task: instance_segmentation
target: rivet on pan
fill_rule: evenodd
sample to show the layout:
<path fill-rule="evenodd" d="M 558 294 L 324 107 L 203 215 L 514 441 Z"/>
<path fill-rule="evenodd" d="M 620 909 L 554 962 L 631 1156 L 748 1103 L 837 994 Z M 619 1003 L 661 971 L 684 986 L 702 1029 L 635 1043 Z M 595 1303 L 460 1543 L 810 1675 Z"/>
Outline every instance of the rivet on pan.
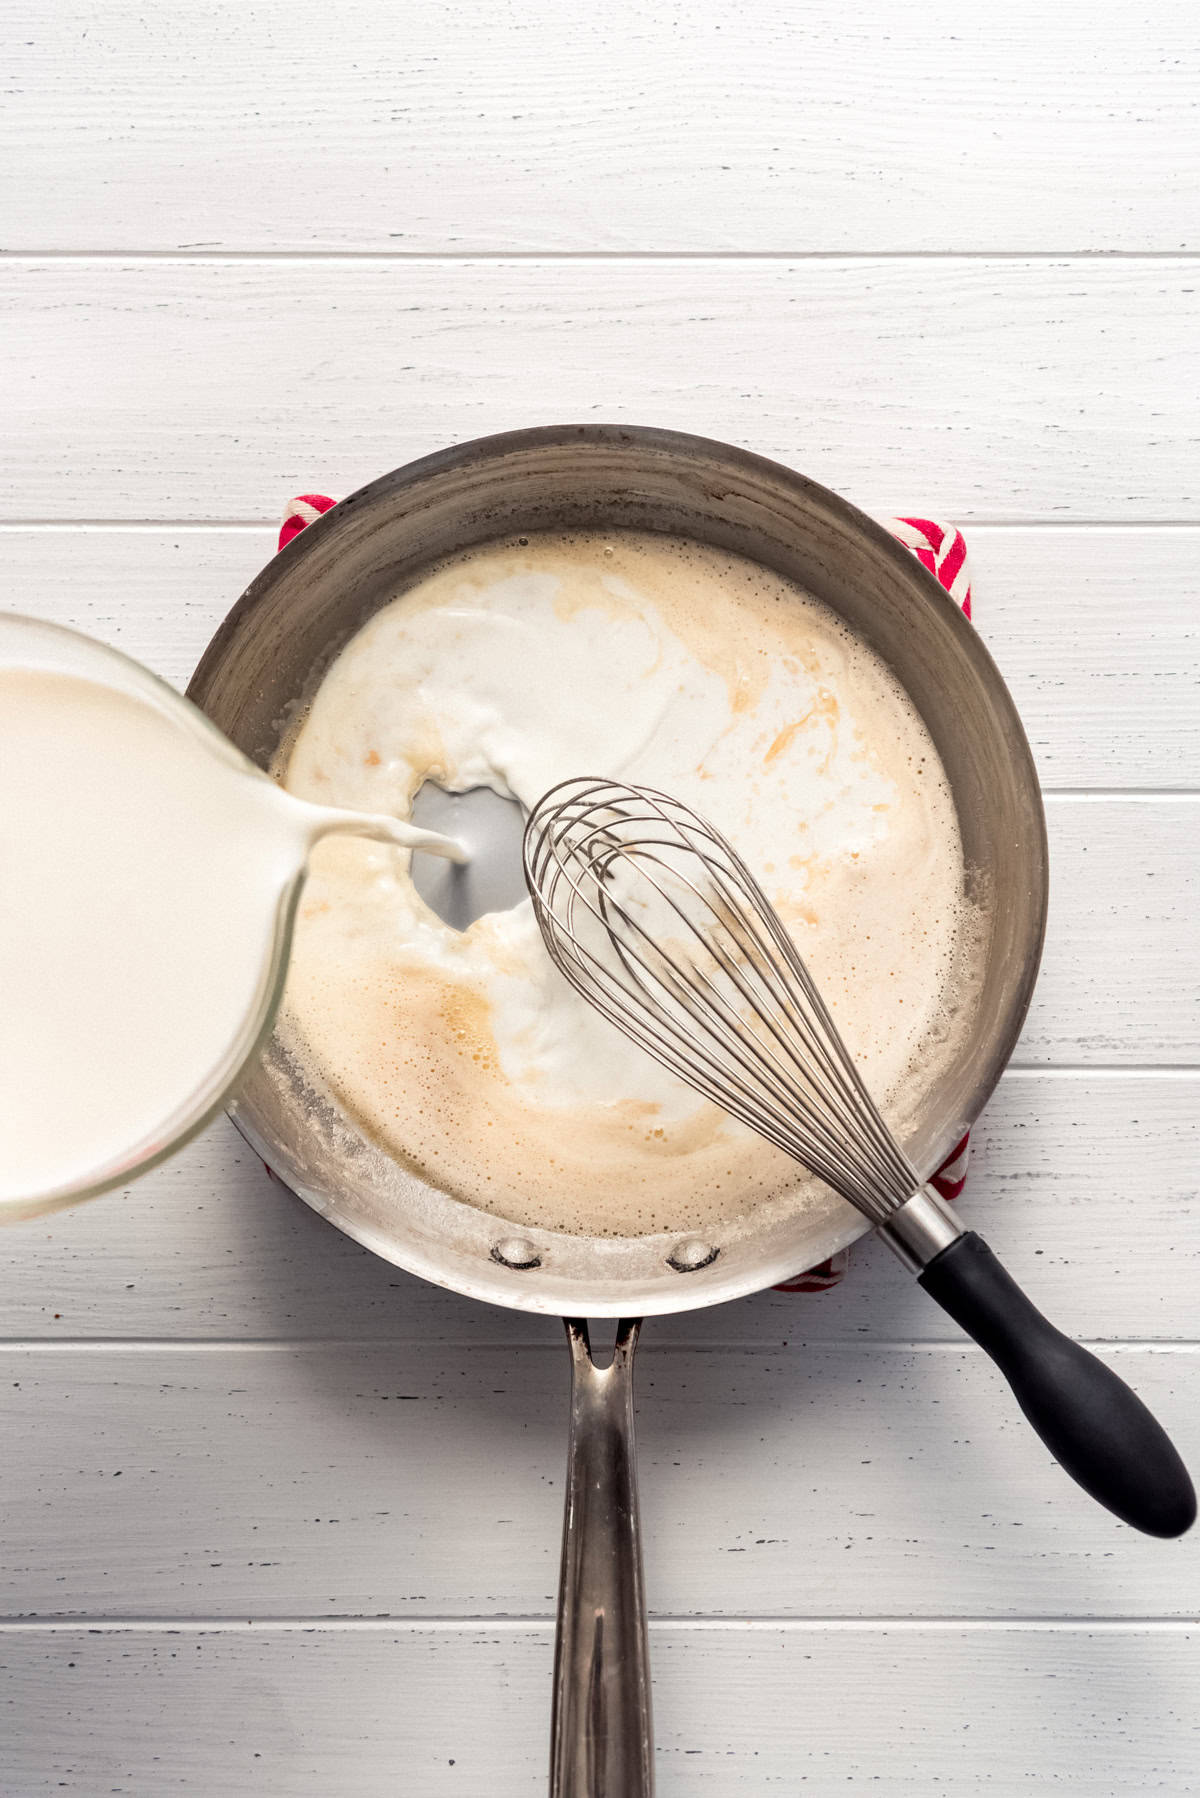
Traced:
<path fill-rule="evenodd" d="M 492 1260 L 511 1269 L 522 1270 L 534 1269 L 541 1265 L 541 1257 L 535 1245 L 527 1239 L 514 1237 L 503 1240 L 493 1245 L 489 1254 Z"/>
<path fill-rule="evenodd" d="M 693 1239 L 678 1243 L 667 1261 L 667 1265 L 677 1272 L 684 1273 L 694 1272 L 713 1263 L 720 1253 L 720 1249 L 700 1240 Z"/>

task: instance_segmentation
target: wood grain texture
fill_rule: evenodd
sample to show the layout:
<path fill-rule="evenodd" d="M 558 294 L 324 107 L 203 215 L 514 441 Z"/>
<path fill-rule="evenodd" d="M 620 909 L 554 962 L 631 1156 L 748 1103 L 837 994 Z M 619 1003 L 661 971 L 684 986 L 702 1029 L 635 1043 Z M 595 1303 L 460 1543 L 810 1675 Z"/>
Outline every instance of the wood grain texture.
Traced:
<path fill-rule="evenodd" d="M 250 581 L 274 555 L 279 537 L 276 525 L 252 529 L 149 527 L 0 527 L 0 585 L 5 605 L 86 632 L 141 660 L 180 689 L 184 688 L 216 628 Z M 263 503 L 281 513 L 290 496 L 273 484 Z M 321 470 L 313 468 L 302 485 L 303 491 L 321 490 Z"/>
<path fill-rule="evenodd" d="M 1047 807 L 1051 854 L 1050 909 L 1042 971 L 1015 1059 L 1027 1063 L 1076 1062 L 1080 1063 L 1200 1062 L 1200 934 L 1195 927 L 1200 870 L 1195 851 L 1200 799 L 1094 797 L 1052 799 Z"/>
<path fill-rule="evenodd" d="M 1196 391 L 1200 390 L 1200 263 L 1187 260 L 940 261 L 282 262 L 28 260 L 0 263 L 0 302 L 8 348 L 1 401 L 7 426 L 0 452 L 0 519 L 263 519 L 321 470 L 323 485 L 339 494 L 444 443 L 511 427 L 571 418 L 671 425 L 734 441 L 790 463 L 881 516 L 914 496 L 948 517 L 1198 521 Z"/>
<path fill-rule="evenodd" d="M 983 630 L 1018 698 L 1047 787 L 1110 794 L 1049 800 L 1055 891 L 1045 970 L 1020 1056 L 977 1127 L 966 1209 L 1063 1325 L 1102 1340 L 1200 1464 L 1197 1412 L 1197 799 L 1110 796 L 1200 788 L 1196 582 L 1200 91 L 1193 6 L 1013 5 L 699 1 L 685 15 L 629 0 L 596 11 L 346 0 L 333 21 L 307 0 L 232 11 L 185 0 L 162 16 L 125 0 L 71 0 L 36 13 L 1 0 L 0 260 L 0 601 L 91 628 L 182 683 L 217 620 L 274 546 L 270 520 L 297 490 L 344 492 L 419 453 L 490 430 L 572 416 L 670 423 L 773 453 L 878 513 L 931 511 L 967 525 Z M 128 1194 L 0 1236 L 0 1613 L 0 1792 L 284 1798 L 512 1798 L 543 1787 L 568 1374 L 556 1324 L 466 1303 L 371 1259 L 271 1183 L 225 1122 Z M 771 1294 L 648 1329 L 638 1379 L 661 1795 L 792 1793 L 1098 1798 L 1200 1790 L 1197 1545 L 1138 1539 L 1073 1492 L 1022 1423 L 999 1380 L 877 1246 L 864 1244 L 842 1289 L 816 1298 Z"/>
<path fill-rule="evenodd" d="M 992 527 L 976 523 L 969 530 L 978 624 L 1016 698 L 1045 783 L 1052 787 L 1200 787 L 1200 533 L 1186 528 Z M 184 686 L 217 623 L 276 548 L 274 529 L 0 528 L 0 579 L 6 603 L 99 635 Z M 893 502 L 901 513 L 938 508 L 940 479 L 933 475 L 927 492 L 916 486 Z M 299 481 L 304 490 L 323 489 L 327 471 L 312 466 Z M 281 509 L 288 497 L 272 479 L 260 499 Z"/>
<path fill-rule="evenodd" d="M 936 0 L 916 10 L 895 0 L 867 0 L 850 14 L 830 0 L 701 1 L 680 14 L 635 0 L 570 14 L 552 0 L 512 8 L 421 0 L 392 12 L 364 0 L 344 0 L 331 38 L 328 13 L 311 0 L 228 13 L 193 1 L 172 7 L 170 30 L 130 0 L 60 4 L 35 20 L 8 0 L 3 155 L 10 174 L 0 244 L 17 248 L 411 249 L 421 251 L 1143 249 L 1200 248 L 1194 200 L 1198 91 L 1190 13 L 1184 0 L 1161 0 L 1148 12 L 1071 0 L 1055 9 L 1019 0 L 997 13 Z"/>
<path fill-rule="evenodd" d="M 0 1636 L 0 1675 L 6 1718 L 0 1777 L 20 1798 L 111 1792 L 146 1798 L 180 1790 L 207 1798 L 396 1798 L 526 1798 L 544 1783 L 548 1751 L 551 1645 L 548 1629 L 479 1626 L 448 1630 L 337 1631 L 15 1632 Z M 1146 1793 L 1192 1798 L 1200 1753 L 1194 1694 L 1197 1633 L 1148 1627 L 973 1630 L 957 1628 L 695 1630 L 673 1625 L 651 1626 L 659 1798 L 755 1798 L 774 1790 L 831 1798 L 865 1785 L 899 1797 L 1021 1798 L 1034 1789 L 1087 1798 Z"/>
<path fill-rule="evenodd" d="M 487 1347 L 502 1356 L 518 1344 L 558 1345 L 558 1322 L 474 1303 L 403 1273 L 352 1243 L 273 1181 L 223 1119 L 183 1153 L 118 1196 L 0 1233 L 0 1339 L 33 1341 L 113 1338 L 269 1341 L 375 1340 L 421 1345 L 433 1364 L 452 1346 Z M 1011 1073 L 1005 1077 L 973 1135 L 972 1163 L 962 1210 L 1057 1322 L 1088 1339 L 1200 1340 L 1200 1202 L 1200 1072 L 1182 1078 Z M 943 1312 L 927 1301 L 881 1245 L 865 1241 L 855 1249 L 850 1278 L 836 1291 L 815 1295 L 765 1293 L 713 1310 L 654 1320 L 646 1338 L 656 1346 L 780 1348 L 783 1344 L 962 1339 Z"/>
<path fill-rule="evenodd" d="M 0 1614 L 12 1618 L 510 1616 L 549 1615 L 557 1586 L 568 1375 L 567 1348 L 439 1351 L 416 1343 L 356 1349 L 126 1348 L 8 1350 L 0 1358 L 4 1441 L 23 1445 L 0 1472 L 6 1550 L 0 1572 Z M 928 1617 L 1193 1617 L 1200 1613 L 1200 1548 L 1195 1540 L 1166 1544 L 1134 1534 L 1070 1485 L 1028 1428 L 994 1368 L 975 1348 L 790 1347 L 771 1354 L 656 1350 L 651 1339 L 638 1367 L 637 1400 L 647 1591 L 658 1615 Z M 1105 1351 L 1164 1421 L 1193 1465 L 1200 1459 L 1200 1420 L 1193 1401 L 1200 1360 L 1195 1349 Z"/>
<path fill-rule="evenodd" d="M 1044 784 L 1049 787 L 1195 787 L 1200 784 L 1200 537 L 1187 529 L 994 529 L 979 524 L 968 529 L 978 625 L 1016 699 Z"/>

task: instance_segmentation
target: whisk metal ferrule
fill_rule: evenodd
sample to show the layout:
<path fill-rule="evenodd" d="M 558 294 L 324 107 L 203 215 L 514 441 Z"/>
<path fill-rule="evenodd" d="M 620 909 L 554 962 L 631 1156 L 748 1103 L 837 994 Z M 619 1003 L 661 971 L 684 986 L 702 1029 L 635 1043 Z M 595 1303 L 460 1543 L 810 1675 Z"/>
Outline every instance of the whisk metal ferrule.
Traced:
<path fill-rule="evenodd" d="M 905 1267 L 911 1272 L 919 1273 L 960 1236 L 964 1234 L 963 1226 L 949 1205 L 931 1188 L 927 1186 L 919 1189 L 884 1221 L 877 1226 L 877 1232 Z"/>

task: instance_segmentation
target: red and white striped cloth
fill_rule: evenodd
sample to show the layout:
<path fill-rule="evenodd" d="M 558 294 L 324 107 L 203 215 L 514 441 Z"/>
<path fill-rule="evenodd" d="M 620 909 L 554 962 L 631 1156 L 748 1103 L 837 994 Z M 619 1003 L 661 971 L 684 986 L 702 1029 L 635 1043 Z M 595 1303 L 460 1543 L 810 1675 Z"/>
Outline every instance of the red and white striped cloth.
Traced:
<path fill-rule="evenodd" d="M 893 534 L 911 550 L 971 619 L 972 598 L 965 540 L 958 528 L 929 518 L 905 517 L 887 521 Z M 306 493 L 292 500 L 283 515 L 278 542 L 279 550 L 336 502 L 324 495 Z M 848 1251 L 842 1251 L 829 1260 L 782 1283 L 776 1290 L 795 1292 L 823 1291 L 841 1283 L 848 1264 Z M 969 1146 L 969 1133 L 960 1140 L 930 1182 L 947 1200 L 957 1198 L 965 1183 Z"/>
<path fill-rule="evenodd" d="M 277 549 L 282 550 L 291 540 L 318 517 L 332 508 L 336 502 L 327 496 L 314 494 L 303 494 L 290 501 L 281 520 Z"/>

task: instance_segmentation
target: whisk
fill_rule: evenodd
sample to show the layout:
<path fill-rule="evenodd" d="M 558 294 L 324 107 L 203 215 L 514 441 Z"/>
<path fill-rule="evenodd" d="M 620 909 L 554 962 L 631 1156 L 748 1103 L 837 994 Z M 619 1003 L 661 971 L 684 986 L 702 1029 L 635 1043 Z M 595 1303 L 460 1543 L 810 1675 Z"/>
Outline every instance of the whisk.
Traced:
<path fill-rule="evenodd" d="M 1026 1416 L 1059 1463 L 1091 1495 L 1125 1521 L 1155 1536 L 1179 1536 L 1196 1518 L 1191 1479 L 1167 1435 L 1135 1394 L 1102 1362 L 1053 1327 L 1025 1296 L 978 1234 L 968 1230 L 922 1178 L 882 1117 L 793 941 L 751 872 L 723 836 L 681 801 L 659 792 L 596 777 L 565 781 L 543 796 L 528 820 L 524 843 L 525 877 L 547 949 L 559 969 L 586 1000 L 674 1074 L 812 1171 L 864 1214 L 927 1291 L 998 1364 Z"/>

